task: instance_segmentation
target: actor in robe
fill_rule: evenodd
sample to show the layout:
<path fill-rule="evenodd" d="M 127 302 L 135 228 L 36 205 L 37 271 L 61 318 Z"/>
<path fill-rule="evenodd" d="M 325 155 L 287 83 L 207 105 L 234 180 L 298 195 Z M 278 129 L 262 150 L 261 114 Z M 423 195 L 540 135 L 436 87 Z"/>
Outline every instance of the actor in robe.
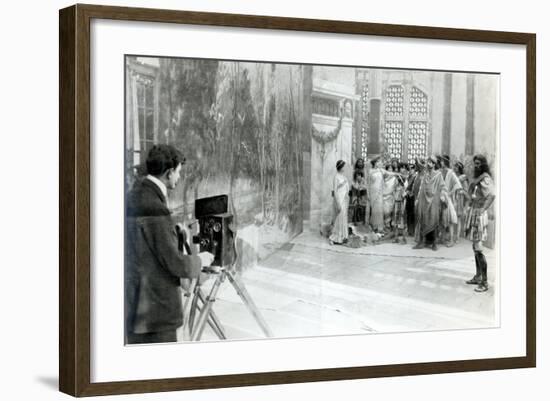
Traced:
<path fill-rule="evenodd" d="M 344 170 L 345 164 L 344 160 L 338 160 L 336 164 L 336 173 L 333 182 L 333 200 L 334 218 L 332 231 L 329 237 L 329 242 L 331 245 L 336 244 L 342 244 L 348 241 L 348 207 L 350 186 Z"/>
<path fill-rule="evenodd" d="M 384 181 L 385 175 L 380 158 L 376 158 L 370 161 L 372 167 L 368 176 L 368 200 L 369 212 L 367 213 L 369 217 L 369 224 L 374 232 L 381 233 L 384 231 L 384 208 L 383 203 Z"/>
<path fill-rule="evenodd" d="M 415 235 L 416 222 L 415 209 L 415 200 L 417 196 L 422 178 L 424 173 L 425 163 L 423 159 L 416 159 L 414 164 L 411 162 L 410 171 L 406 192 L 406 205 L 407 227 L 408 235 L 412 237 Z"/>
<path fill-rule="evenodd" d="M 356 169 L 353 175 L 353 179 L 350 194 L 350 208 L 352 215 L 351 220 L 354 225 L 363 225 L 365 222 L 365 218 L 367 203 L 367 187 L 362 170 Z"/>
<path fill-rule="evenodd" d="M 362 174 L 362 179 L 360 184 L 359 193 L 359 197 L 356 199 L 362 210 L 362 215 L 363 217 L 362 222 L 357 222 L 358 224 L 361 223 L 368 226 L 369 222 L 368 209 L 369 211 L 368 202 L 368 176 L 369 170 L 363 158 L 358 158 L 354 166 L 354 171 L 353 176 L 355 181 L 356 173 L 358 178 Z M 353 190 L 353 182 L 352 184 L 352 192 Z"/>
<path fill-rule="evenodd" d="M 457 224 L 455 227 L 455 232 L 453 236 L 455 244 L 462 235 L 463 237 L 464 225 L 464 221 L 466 216 L 468 196 L 468 188 L 469 190 L 468 178 L 466 174 L 464 174 L 464 167 L 463 162 L 457 161 L 454 166 L 454 171 L 458 178 L 461 185 L 462 189 L 461 191 L 456 191 L 456 194 L 453 200 L 454 200 L 455 208 L 457 216 Z"/>
<path fill-rule="evenodd" d="M 471 200 L 471 205 L 466 220 L 465 228 L 467 237 L 471 240 L 475 258 L 476 272 L 472 279 L 465 282 L 469 284 L 477 285 L 475 292 L 484 292 L 488 290 L 487 269 L 487 262 L 483 250 L 482 242 L 487 240 L 488 210 L 492 207 L 495 197 L 493 180 L 490 171 L 487 160 L 484 155 L 476 155 L 474 158 L 474 179 L 469 188 L 469 196 Z"/>
<path fill-rule="evenodd" d="M 406 244 L 405 232 L 406 226 L 406 206 L 407 200 L 405 194 L 405 189 L 407 185 L 407 180 L 409 173 L 407 164 L 401 163 L 399 167 L 399 174 L 396 178 L 397 182 L 395 187 L 394 196 L 394 207 L 392 223 L 393 221 L 393 229 L 394 243 L 399 243 L 401 237 L 401 244 Z"/>
<path fill-rule="evenodd" d="M 455 242 L 453 236 L 458 222 L 455 203 L 457 193 L 463 191 L 462 186 L 454 171 L 450 167 L 450 158 L 447 154 L 440 157 L 442 167 L 440 171 L 444 179 L 447 189 L 446 200 L 441 211 L 441 242 L 446 244 L 447 247 L 452 247 Z"/>
<path fill-rule="evenodd" d="M 419 191 L 415 201 L 416 203 L 416 215 L 417 219 L 416 236 L 417 245 L 413 249 L 419 249 L 424 247 L 424 245 L 431 245 L 432 250 L 437 250 L 437 244 L 436 244 L 438 228 L 440 224 L 440 213 L 442 205 L 447 199 L 447 189 L 441 172 L 434 169 L 437 162 L 436 156 L 431 156 L 426 163 L 426 171 L 421 181 Z"/>
<path fill-rule="evenodd" d="M 385 174 L 384 178 L 383 201 L 384 220 L 385 232 L 393 232 L 393 228 L 394 224 L 393 219 L 394 214 L 395 198 L 395 192 L 397 184 L 397 179 L 396 175 Z M 386 172 L 397 172 L 399 168 L 394 168 L 393 163 L 386 166 Z"/>

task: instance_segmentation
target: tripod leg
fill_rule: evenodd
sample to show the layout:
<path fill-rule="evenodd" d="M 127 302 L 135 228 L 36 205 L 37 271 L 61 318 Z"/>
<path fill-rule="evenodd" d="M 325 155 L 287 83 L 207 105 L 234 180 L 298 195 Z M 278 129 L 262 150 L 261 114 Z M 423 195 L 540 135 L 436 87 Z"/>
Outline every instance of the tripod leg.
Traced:
<path fill-rule="evenodd" d="M 227 339 L 224 331 L 223 330 L 222 326 L 218 326 L 212 319 L 212 318 L 211 314 L 207 320 L 207 323 L 217 337 L 221 340 Z M 197 311 L 200 313 L 202 309 L 201 307 L 197 305 Z"/>
<path fill-rule="evenodd" d="M 190 319 L 191 305 L 192 304 L 191 300 L 195 291 L 195 288 L 197 281 L 196 279 L 192 279 L 190 283 L 188 290 L 185 291 L 184 296 L 185 298 L 183 306 L 183 327 L 184 333 Z"/>
<path fill-rule="evenodd" d="M 195 322 L 195 318 L 196 312 L 198 308 L 199 295 L 198 294 L 200 289 L 201 288 L 197 285 L 196 284 L 193 290 L 193 299 L 190 307 L 189 318 L 189 336 L 191 339 L 193 331 Z"/>
<path fill-rule="evenodd" d="M 208 295 L 198 318 L 197 324 L 193 331 L 192 330 L 191 339 L 192 341 L 196 341 L 200 340 L 203 331 L 211 311 L 213 303 L 215 300 L 220 286 L 225 276 L 225 272 L 222 272 L 217 278 L 212 287 L 209 295 Z"/>
<path fill-rule="evenodd" d="M 211 316 L 210 318 L 208 318 L 207 322 L 209 326 L 216 335 L 220 340 L 224 340 L 227 339 L 224 332 L 222 331 L 221 331 L 220 327 L 216 325 L 216 323 L 212 320 Z"/>
<path fill-rule="evenodd" d="M 214 329 L 213 325 L 216 329 L 214 330 L 219 338 L 222 339 L 226 339 L 226 337 L 225 332 L 221 323 L 214 310 L 212 309 L 211 308 L 208 324 Z M 198 293 L 200 301 L 204 304 L 206 303 L 205 300 L 205 296 L 202 290 L 203 289 L 199 289 Z"/>
<path fill-rule="evenodd" d="M 231 272 L 227 271 L 226 273 L 231 283 L 235 289 L 237 293 L 241 298 L 244 304 L 246 305 L 258 324 L 266 336 L 267 337 L 273 337 L 273 334 L 270 329 L 257 307 L 250 296 L 246 288 L 242 282 L 237 281 Z"/>

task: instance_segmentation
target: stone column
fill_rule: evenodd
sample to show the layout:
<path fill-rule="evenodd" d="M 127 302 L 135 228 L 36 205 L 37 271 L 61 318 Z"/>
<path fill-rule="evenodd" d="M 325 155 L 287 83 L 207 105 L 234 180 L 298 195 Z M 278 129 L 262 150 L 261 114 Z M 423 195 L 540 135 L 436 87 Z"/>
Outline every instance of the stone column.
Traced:
<path fill-rule="evenodd" d="M 465 155 L 473 155 L 475 146 L 474 139 L 475 135 L 474 124 L 474 118 L 475 98 L 474 94 L 475 86 L 475 75 L 469 74 L 467 77 L 467 92 L 466 115 L 466 124 L 465 135 L 466 139 L 465 144 Z"/>
<path fill-rule="evenodd" d="M 444 154 L 450 154 L 451 148 L 451 114 L 453 78 L 452 73 L 446 73 L 444 77 L 444 93 L 443 97 L 444 99 L 443 116 L 442 137 L 441 152 Z"/>
<path fill-rule="evenodd" d="M 377 154 L 381 152 L 380 126 L 381 110 L 382 87 L 381 80 L 381 71 L 376 69 L 371 69 L 369 72 L 370 107 L 368 126 L 368 137 L 367 148 L 369 154 Z"/>

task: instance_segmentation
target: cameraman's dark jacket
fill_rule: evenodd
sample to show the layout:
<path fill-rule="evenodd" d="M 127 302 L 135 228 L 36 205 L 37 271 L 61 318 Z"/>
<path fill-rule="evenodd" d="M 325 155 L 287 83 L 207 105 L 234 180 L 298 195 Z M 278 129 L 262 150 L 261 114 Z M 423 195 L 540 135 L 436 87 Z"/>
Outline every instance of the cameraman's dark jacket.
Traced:
<path fill-rule="evenodd" d="M 166 205 L 166 200 L 159 187 L 149 179 L 144 179 L 135 185 L 128 195 L 126 215 L 125 304 L 126 331 L 138 334 L 173 330 L 182 325 L 182 306 L 180 290 L 180 278 L 195 278 L 199 276 L 201 268 L 201 262 L 198 256 L 184 255 L 179 252 L 177 246 L 177 239 L 174 222 Z"/>

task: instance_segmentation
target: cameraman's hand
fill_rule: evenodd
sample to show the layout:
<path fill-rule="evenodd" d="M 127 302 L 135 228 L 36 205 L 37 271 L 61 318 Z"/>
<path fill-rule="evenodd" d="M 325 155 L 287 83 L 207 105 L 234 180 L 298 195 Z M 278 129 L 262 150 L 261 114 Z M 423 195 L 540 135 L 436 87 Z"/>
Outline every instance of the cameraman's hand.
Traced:
<path fill-rule="evenodd" d="M 202 267 L 206 267 L 210 266 L 213 262 L 214 260 L 214 256 L 212 253 L 208 252 L 201 252 L 197 255 L 201 260 L 201 265 Z"/>

